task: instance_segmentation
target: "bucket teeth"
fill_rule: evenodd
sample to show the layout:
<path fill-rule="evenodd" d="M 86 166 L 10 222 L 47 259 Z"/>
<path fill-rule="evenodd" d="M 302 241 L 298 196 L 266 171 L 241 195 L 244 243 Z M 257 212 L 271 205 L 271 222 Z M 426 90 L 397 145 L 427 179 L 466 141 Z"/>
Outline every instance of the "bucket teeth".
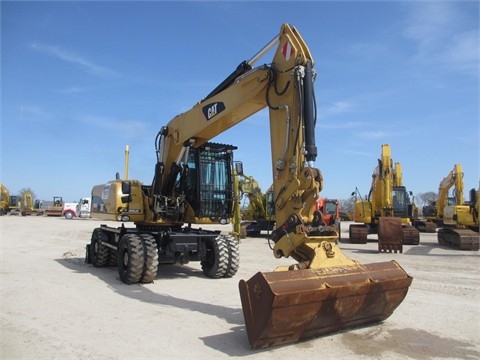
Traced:
<path fill-rule="evenodd" d="M 343 329 L 382 321 L 388 318 L 405 297 L 412 280 L 396 261 L 334 268 L 258 273 L 247 281 L 241 280 L 239 286 L 247 333 L 252 348 L 267 347 L 296 341 L 337 331 Z"/>

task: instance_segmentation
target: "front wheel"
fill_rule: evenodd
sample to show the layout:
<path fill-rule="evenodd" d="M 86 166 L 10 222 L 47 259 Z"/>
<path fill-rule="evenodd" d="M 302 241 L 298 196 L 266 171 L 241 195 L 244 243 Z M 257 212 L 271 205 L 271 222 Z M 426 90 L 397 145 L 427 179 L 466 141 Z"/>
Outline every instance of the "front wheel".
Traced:
<path fill-rule="evenodd" d="M 153 281 L 157 273 L 158 265 L 158 253 L 155 238 L 149 234 L 126 234 L 120 239 L 118 249 L 118 268 L 121 281 L 128 284 L 140 283 L 148 283 Z"/>
<path fill-rule="evenodd" d="M 201 261 L 202 270 L 207 277 L 214 278 L 220 278 L 224 277 L 227 271 L 228 263 L 228 246 L 223 236 L 219 235 L 216 239 L 208 239 L 206 243 L 206 255 L 205 259 Z"/>
<path fill-rule="evenodd" d="M 69 211 L 67 211 L 64 215 L 65 219 L 73 219 L 74 215 L 73 212 Z"/>
<path fill-rule="evenodd" d="M 228 260 L 227 269 L 225 273 L 224 277 L 233 277 L 237 272 L 239 268 L 240 259 L 239 248 L 239 244 L 237 240 L 232 236 L 230 235 L 225 237 L 226 242 L 228 250 Z"/>

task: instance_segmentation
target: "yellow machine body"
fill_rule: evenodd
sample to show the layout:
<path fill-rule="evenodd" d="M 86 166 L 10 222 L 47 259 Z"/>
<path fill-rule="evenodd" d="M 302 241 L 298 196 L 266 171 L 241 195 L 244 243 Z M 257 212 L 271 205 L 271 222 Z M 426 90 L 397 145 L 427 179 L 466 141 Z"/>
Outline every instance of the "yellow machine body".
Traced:
<path fill-rule="evenodd" d="M 143 221 L 145 216 L 144 211 L 144 198 L 142 194 L 142 183 L 137 180 L 129 180 L 131 183 L 131 202 L 127 203 L 122 202 L 122 197 L 127 195 L 122 193 L 122 180 L 112 180 L 105 184 L 96 185 L 92 188 L 91 195 L 92 199 L 91 216 L 95 218 L 104 220 L 121 221 L 127 222 L 128 221 Z"/>

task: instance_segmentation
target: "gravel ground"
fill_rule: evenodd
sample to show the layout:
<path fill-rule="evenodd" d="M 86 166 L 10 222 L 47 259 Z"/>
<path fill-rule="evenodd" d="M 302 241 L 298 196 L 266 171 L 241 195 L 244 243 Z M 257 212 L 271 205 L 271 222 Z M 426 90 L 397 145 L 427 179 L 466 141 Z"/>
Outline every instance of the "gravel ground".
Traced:
<path fill-rule="evenodd" d="M 435 234 L 421 234 L 420 246 L 404 246 L 404 254 L 378 254 L 375 241 L 363 245 L 340 243 L 340 247 L 349 258 L 365 263 L 395 260 L 414 278 L 406 298 L 390 318 L 382 323 L 296 343 L 253 351 L 247 340 L 238 288 L 239 279 L 248 279 L 258 271 L 271 271 L 278 266 L 292 263 L 292 259 L 275 259 L 264 238 L 249 238 L 242 240 L 240 269 L 234 278 L 215 280 L 204 277 L 199 263 L 193 261 L 187 265 L 161 265 L 155 283 L 143 285 L 126 285 L 121 282 L 115 268 L 95 268 L 84 262 L 85 250 L 93 229 L 103 223 L 115 226 L 119 224 L 88 219 L 67 220 L 62 218 L 5 216 L 0 218 L 1 234 L 1 358 L 70 359 L 84 358 L 97 359 L 161 358 L 204 359 L 235 357 L 263 359 L 321 358 L 328 359 L 480 359 L 480 290 L 479 251 L 459 251 L 438 246 Z M 348 236 L 348 223 L 342 223 L 343 236 Z M 229 232 L 230 226 L 218 226 L 224 232 Z"/>

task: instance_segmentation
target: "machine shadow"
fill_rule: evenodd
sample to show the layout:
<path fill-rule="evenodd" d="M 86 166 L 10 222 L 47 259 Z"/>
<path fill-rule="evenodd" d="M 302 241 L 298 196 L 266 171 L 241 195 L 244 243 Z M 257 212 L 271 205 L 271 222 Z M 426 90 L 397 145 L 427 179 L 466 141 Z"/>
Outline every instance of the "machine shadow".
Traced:
<path fill-rule="evenodd" d="M 161 294 L 154 292 L 148 288 L 148 284 L 135 284 L 129 285 L 125 284 L 118 279 L 117 267 L 96 268 L 89 264 L 85 263 L 83 258 L 64 256 L 64 258 L 54 259 L 57 263 L 77 273 L 86 274 L 90 274 L 105 282 L 107 286 L 120 295 L 143 302 L 182 309 L 189 311 L 193 311 L 216 317 L 232 325 L 231 331 L 226 333 L 200 338 L 206 345 L 229 356 L 245 356 L 252 355 L 252 351 L 246 333 L 242 309 L 185 299 L 165 294 Z M 184 265 L 168 265 L 166 270 L 161 266 L 155 281 L 160 281 L 166 279 L 196 277 L 204 277 L 202 272 Z"/>

